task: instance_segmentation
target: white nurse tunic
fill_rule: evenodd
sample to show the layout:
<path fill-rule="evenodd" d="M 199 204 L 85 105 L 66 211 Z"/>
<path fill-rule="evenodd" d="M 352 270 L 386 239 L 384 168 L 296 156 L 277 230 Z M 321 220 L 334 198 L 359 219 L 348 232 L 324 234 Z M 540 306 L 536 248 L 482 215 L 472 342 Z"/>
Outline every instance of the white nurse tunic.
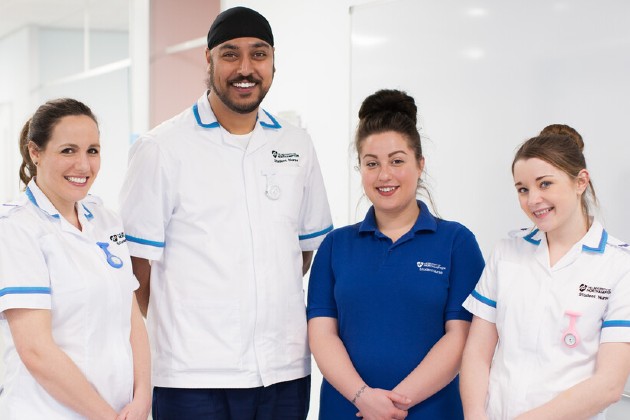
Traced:
<path fill-rule="evenodd" d="M 19 357 L 3 311 L 14 308 L 48 309 L 52 316 L 52 334 L 56 343 L 75 363 L 103 398 L 118 412 L 131 401 L 133 392 L 133 361 L 130 340 L 132 296 L 138 284 L 133 275 L 122 224 L 117 216 L 104 208 L 98 198 L 88 196 L 77 204 L 81 232 L 60 216 L 52 204 L 32 180 L 21 200 L 0 207 L 0 326 L 5 344 L 4 360 L 6 367 L 4 389 L 0 397 L 0 418 L 4 420 L 17 419 L 79 419 L 83 417 L 59 403 L 32 377 Z"/>
<path fill-rule="evenodd" d="M 538 230 L 520 233 L 499 243 L 492 255 L 476 288 L 464 303 L 464 307 L 480 318 L 496 324 L 499 340 L 490 372 L 487 411 L 490 420 L 511 419 L 526 411 L 544 404 L 565 390 L 593 375 L 599 346 L 603 342 L 630 342 L 630 255 L 627 245 L 609 236 L 600 223 L 595 221 L 585 236 L 554 266 L 550 268 L 546 235 Z M 604 420 L 605 414 L 601 413 L 592 419 Z"/>

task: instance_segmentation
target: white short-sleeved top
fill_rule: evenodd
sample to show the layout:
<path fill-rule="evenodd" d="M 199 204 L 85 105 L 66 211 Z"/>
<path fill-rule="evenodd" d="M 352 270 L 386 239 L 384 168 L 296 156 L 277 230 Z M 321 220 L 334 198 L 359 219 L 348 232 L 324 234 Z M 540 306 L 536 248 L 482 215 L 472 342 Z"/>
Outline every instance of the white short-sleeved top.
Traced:
<path fill-rule="evenodd" d="M 320 168 L 312 142 L 305 131 L 285 123 L 260 108 L 257 122 L 246 148 L 224 135 L 204 93 L 192 107 L 140 137 L 131 150 L 127 176 L 121 194 L 121 211 L 132 255 L 152 260 L 148 327 L 151 338 L 153 361 L 153 384 L 164 387 L 245 388 L 261 386 L 303 377 L 310 372 L 310 355 L 307 344 L 305 307 L 302 274 L 302 251 L 314 250 L 333 227 Z"/>
<path fill-rule="evenodd" d="M 585 236 L 564 256 L 550 268 L 546 235 L 538 230 L 522 231 L 503 241 L 495 248 L 476 288 L 464 303 L 464 307 L 477 316 L 496 324 L 499 339 L 490 373 L 487 410 L 490 419 L 511 419 L 524 412 L 548 402 L 561 392 L 593 375 L 599 344 L 606 342 L 630 342 L 630 255 L 628 245 L 608 235 L 599 222 L 595 221 Z M 605 419 L 602 413 L 594 419 Z"/>
<path fill-rule="evenodd" d="M 105 400 L 118 412 L 131 401 L 133 392 L 133 362 L 130 344 L 131 310 L 133 291 L 139 286 L 131 270 L 131 264 L 120 219 L 104 207 L 98 198 L 90 196 L 76 204 L 82 231 L 78 230 L 63 218 L 32 180 L 19 201 L 0 207 L 0 325 L 5 345 L 4 361 L 6 366 L 4 389 L 0 397 L 0 418 L 4 420 L 15 419 L 78 419 L 83 418 L 62 405 L 49 395 L 29 373 L 16 351 L 4 313 L 8 309 L 23 308 L 51 310 L 52 334 L 56 343 L 73 361 Z"/>

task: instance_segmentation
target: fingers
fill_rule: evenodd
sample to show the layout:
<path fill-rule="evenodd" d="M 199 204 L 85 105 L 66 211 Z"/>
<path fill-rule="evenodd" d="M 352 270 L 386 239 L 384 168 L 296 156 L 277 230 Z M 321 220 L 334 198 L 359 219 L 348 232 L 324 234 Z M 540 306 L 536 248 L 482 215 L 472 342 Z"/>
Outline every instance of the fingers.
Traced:
<path fill-rule="evenodd" d="M 400 419 L 404 419 L 407 417 L 411 402 L 411 399 L 401 394 L 391 391 L 388 395 L 394 406 L 398 410 L 393 418 L 397 420 Z"/>
<path fill-rule="evenodd" d="M 401 409 L 398 413 L 394 414 L 393 415 L 392 419 L 397 420 L 402 420 L 406 418 L 408 414 L 408 411 L 404 409 Z M 362 418 L 363 416 L 360 411 L 356 413 L 356 417 Z"/>
<path fill-rule="evenodd" d="M 121 411 L 116 418 L 116 420 L 127 420 L 127 417 L 129 412 L 129 408 L 130 407 L 126 406 Z"/>
<path fill-rule="evenodd" d="M 393 403 L 403 405 L 403 406 L 407 405 L 411 403 L 411 399 L 401 394 L 399 394 L 393 391 L 392 391 L 388 393 L 388 397 Z"/>

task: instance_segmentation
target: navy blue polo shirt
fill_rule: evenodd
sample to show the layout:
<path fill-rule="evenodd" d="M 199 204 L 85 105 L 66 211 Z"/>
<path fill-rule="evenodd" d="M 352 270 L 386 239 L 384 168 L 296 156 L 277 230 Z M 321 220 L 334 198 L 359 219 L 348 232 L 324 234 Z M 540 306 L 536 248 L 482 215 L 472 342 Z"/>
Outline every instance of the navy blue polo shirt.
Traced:
<path fill-rule="evenodd" d="M 462 307 L 462 303 L 474 288 L 484 267 L 484 261 L 475 237 L 467 228 L 458 223 L 435 218 L 423 202 L 419 201 L 420 214 L 412 229 L 394 243 L 377 229 L 373 206 L 368 212 L 363 222 L 335 230 L 328 235 L 317 252 L 310 275 L 307 314 L 309 319 L 316 317 L 332 317 L 338 320 L 339 334 L 358 373 L 369 386 L 391 390 L 419 364 L 434 345 L 445 333 L 445 322 L 449 320 L 471 320 L 472 315 Z M 439 392 L 410 410 L 407 419 L 463 419 L 457 378 Z M 355 418 L 356 408 L 324 380 L 320 397 L 320 419 Z"/>

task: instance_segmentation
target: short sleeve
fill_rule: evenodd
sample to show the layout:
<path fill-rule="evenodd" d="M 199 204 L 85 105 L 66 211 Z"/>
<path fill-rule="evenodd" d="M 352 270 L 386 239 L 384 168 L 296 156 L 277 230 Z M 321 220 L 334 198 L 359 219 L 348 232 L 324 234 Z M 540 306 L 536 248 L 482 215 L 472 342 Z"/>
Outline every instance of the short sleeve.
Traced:
<path fill-rule="evenodd" d="M 160 260 L 165 244 L 165 228 L 172 212 L 171 195 L 165 159 L 158 144 L 150 138 L 141 138 L 135 143 L 130 152 L 129 163 L 125 180 L 120 195 L 120 214 L 123 220 L 129 251 L 132 256 L 153 260 Z"/>
<path fill-rule="evenodd" d="M 310 147 L 312 156 L 309 163 L 309 167 L 305 179 L 305 187 L 299 215 L 299 236 L 300 246 L 303 251 L 311 251 L 317 249 L 327 233 L 333 229 L 332 221 L 324 183 L 316 153 L 309 138 Z"/>
<path fill-rule="evenodd" d="M 630 273 L 626 273 L 612 290 L 608 303 L 608 307 L 604 317 L 601 334 L 600 342 L 630 342 Z"/>
<path fill-rule="evenodd" d="M 488 262 L 484 269 L 480 279 L 474 289 L 464 302 L 463 306 L 473 314 L 489 322 L 496 323 L 497 281 L 497 265 L 500 258 L 500 244 L 493 251 Z"/>
<path fill-rule="evenodd" d="M 37 237 L 16 221 L 9 218 L 1 218 L 0 223 L 0 313 L 8 309 L 22 308 L 37 309 L 51 309 L 51 292 L 49 276 L 46 260 Z"/>
<path fill-rule="evenodd" d="M 462 303 L 471 292 L 478 281 L 484 267 L 484 260 L 478 244 L 473 234 L 467 229 L 462 227 L 452 251 L 451 262 L 451 269 L 449 281 L 449 291 L 445 314 L 445 320 L 462 320 L 469 321 L 472 319 L 472 315 L 462 307 Z"/>
<path fill-rule="evenodd" d="M 307 319 L 318 317 L 328 317 L 337 318 L 338 314 L 334 293 L 335 279 L 332 264 L 332 253 L 333 235 L 328 235 L 317 252 L 311 270 L 309 280 L 307 300 Z"/>

